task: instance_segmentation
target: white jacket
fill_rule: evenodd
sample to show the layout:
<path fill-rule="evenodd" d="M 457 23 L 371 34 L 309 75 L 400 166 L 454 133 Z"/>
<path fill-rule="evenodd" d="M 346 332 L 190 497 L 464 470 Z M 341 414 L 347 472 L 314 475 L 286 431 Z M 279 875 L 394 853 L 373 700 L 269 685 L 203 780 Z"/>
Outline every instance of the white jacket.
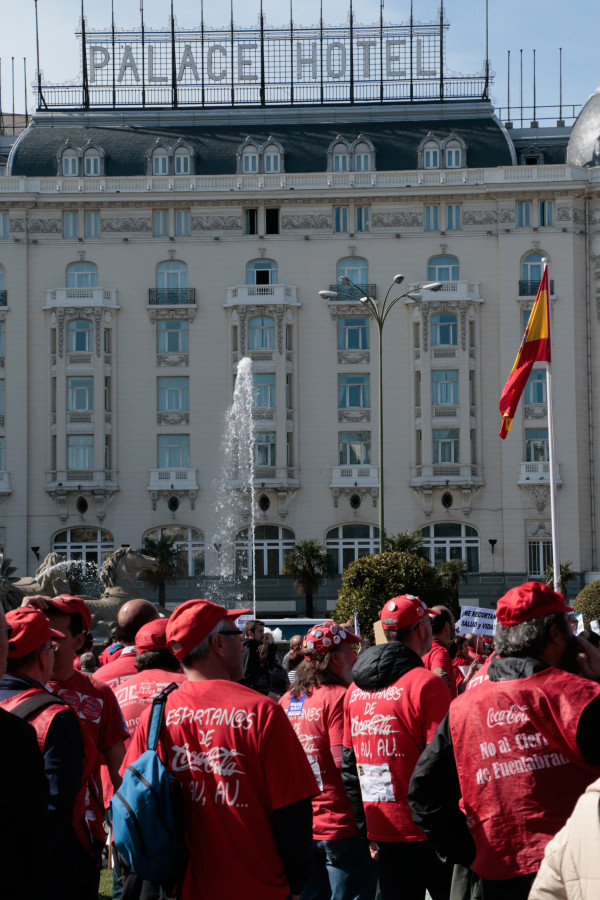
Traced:
<path fill-rule="evenodd" d="M 547 845 L 542 863 L 529 895 L 529 900 L 600 900 L 600 778 L 590 785 L 579 799 L 570 818 L 565 825 Z"/>

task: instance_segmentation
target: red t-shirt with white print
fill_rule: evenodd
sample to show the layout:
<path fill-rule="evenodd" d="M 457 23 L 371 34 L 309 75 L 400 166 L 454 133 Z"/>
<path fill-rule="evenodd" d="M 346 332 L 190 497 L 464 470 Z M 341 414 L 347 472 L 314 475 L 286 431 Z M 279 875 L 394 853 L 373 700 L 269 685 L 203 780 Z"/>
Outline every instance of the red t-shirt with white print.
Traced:
<path fill-rule="evenodd" d="M 159 741 L 158 752 L 182 786 L 187 837 L 190 857 L 183 885 L 182 900 L 197 900 L 198 892 L 209 898 L 231 898 L 244 896 L 244 900 L 286 900 L 290 893 L 282 861 L 277 851 L 272 825 L 272 811 L 313 796 L 318 790 L 311 768 L 282 708 L 272 700 L 240 684 L 220 680 L 186 681 L 167 698 L 164 724 Z M 125 766 L 135 761 L 147 747 L 149 710 L 143 713 L 126 755 Z"/>
<path fill-rule="evenodd" d="M 296 700 L 289 691 L 279 701 L 285 711 L 303 747 L 321 791 L 313 798 L 313 835 L 316 840 L 335 840 L 357 835 L 357 831 L 349 802 L 343 787 L 340 772 L 334 761 L 331 748 L 337 746 L 341 749 L 343 742 L 343 703 L 347 688 L 341 685 L 315 685 L 310 696 L 303 695 Z"/>

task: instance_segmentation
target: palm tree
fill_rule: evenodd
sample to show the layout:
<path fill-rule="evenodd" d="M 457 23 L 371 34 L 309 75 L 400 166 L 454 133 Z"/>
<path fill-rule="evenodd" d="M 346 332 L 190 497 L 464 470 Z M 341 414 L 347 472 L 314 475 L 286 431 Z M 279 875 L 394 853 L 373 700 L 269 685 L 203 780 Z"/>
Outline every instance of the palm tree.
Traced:
<path fill-rule="evenodd" d="M 295 578 L 295 586 L 300 596 L 304 596 L 306 600 L 306 617 L 313 618 L 313 596 L 327 577 L 333 577 L 331 570 L 331 561 L 323 544 L 316 539 L 305 539 L 297 542 L 294 546 L 285 556 L 282 572 Z"/>
<path fill-rule="evenodd" d="M 570 561 L 565 563 L 559 563 L 559 569 L 560 575 L 559 579 L 560 583 L 560 591 L 566 600 L 568 598 L 567 583 L 576 579 L 578 574 L 573 570 L 573 565 Z M 552 564 L 549 564 L 546 569 L 542 577 L 543 577 L 547 586 L 554 587 L 554 572 Z"/>
<path fill-rule="evenodd" d="M 402 552 L 417 553 L 418 549 L 423 544 L 422 531 L 419 529 L 413 531 L 409 530 L 385 538 L 384 548 L 386 552 Z"/>
<path fill-rule="evenodd" d="M 165 606 L 166 592 L 165 588 L 167 583 L 175 583 L 182 572 L 182 561 L 180 549 L 175 546 L 174 539 L 164 536 L 157 539 L 145 537 L 142 549 L 144 553 L 155 558 L 158 562 L 157 569 L 145 569 L 140 572 L 140 578 L 158 590 L 158 601 L 160 605 Z"/>
<path fill-rule="evenodd" d="M 459 585 L 461 581 L 466 583 L 468 580 L 468 566 L 466 560 L 447 560 L 442 563 L 440 567 L 440 573 L 450 593 L 449 607 L 456 619 L 460 614 L 459 591 Z"/>

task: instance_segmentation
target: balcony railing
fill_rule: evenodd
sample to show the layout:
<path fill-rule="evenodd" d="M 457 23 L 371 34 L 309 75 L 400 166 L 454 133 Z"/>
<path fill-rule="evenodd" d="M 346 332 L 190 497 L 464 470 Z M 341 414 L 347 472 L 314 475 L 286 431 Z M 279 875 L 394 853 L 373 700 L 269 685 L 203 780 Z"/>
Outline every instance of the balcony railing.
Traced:
<path fill-rule="evenodd" d="M 91 424 L 93 421 L 93 413 L 90 411 L 67 411 L 67 422 L 71 424 L 79 424 L 86 423 Z"/>
<path fill-rule="evenodd" d="M 227 289 L 227 305 L 266 303 L 281 304 L 297 304 L 297 287 L 281 284 L 262 284 L 260 285 L 237 285 Z"/>
<path fill-rule="evenodd" d="M 331 488 L 343 487 L 379 487 L 379 471 L 378 466 L 364 465 L 357 466 L 333 466 L 332 471 Z"/>
<path fill-rule="evenodd" d="M 115 308 L 117 304 L 117 291 L 98 287 L 62 287 L 46 291 L 46 308 L 88 306 L 107 307 Z"/>
<path fill-rule="evenodd" d="M 269 488 L 275 488 L 279 487 L 286 488 L 296 488 L 300 486 L 299 477 L 299 468 L 288 466 L 268 466 L 264 467 L 256 467 L 254 471 L 254 485 L 256 491 L 262 487 Z M 246 487 L 246 483 L 235 473 L 228 483 L 231 488 L 238 489 Z"/>
<path fill-rule="evenodd" d="M 6 307 L 7 305 L 7 298 L 8 292 L 5 290 L 0 290 L 0 307 Z"/>
<path fill-rule="evenodd" d="M 524 462 L 520 464 L 519 484 L 538 483 L 549 483 L 550 473 L 550 466 L 549 462 Z M 556 483 L 562 483 L 560 475 L 559 465 L 556 463 Z"/>
<path fill-rule="evenodd" d="M 149 291 L 149 305 L 193 305 L 196 303 L 195 288 L 171 288 L 163 289 L 151 288 Z"/>
<path fill-rule="evenodd" d="M 116 471 L 111 469 L 94 470 L 90 469 L 70 469 L 66 470 L 52 470 L 48 472 L 46 490 L 56 490 L 73 491 L 78 490 L 82 487 L 86 490 L 97 488 L 107 488 L 116 489 Z"/>
<path fill-rule="evenodd" d="M 330 285 L 330 290 L 337 293 L 337 300 L 342 302 L 355 301 L 359 301 L 361 297 L 368 296 L 375 300 L 377 296 L 377 289 L 376 284 L 357 284 L 356 286 L 344 285 L 338 283 Z"/>
<path fill-rule="evenodd" d="M 150 477 L 148 486 L 148 490 L 152 491 L 161 490 L 198 490 L 197 477 L 197 470 L 189 468 L 160 468 L 150 470 Z"/>
<path fill-rule="evenodd" d="M 540 285 L 540 280 L 519 280 L 519 296 L 522 297 L 536 296 Z M 554 280 L 550 279 L 550 294 L 554 295 Z"/>
<path fill-rule="evenodd" d="M 412 473 L 411 482 L 413 486 L 429 484 L 438 485 L 443 485 L 450 481 L 454 484 L 482 484 L 482 467 L 474 464 L 461 464 L 443 463 L 445 464 L 422 465 L 412 466 Z"/>
<path fill-rule="evenodd" d="M 440 301 L 445 299 L 454 301 L 461 300 L 468 300 L 475 301 L 480 300 L 480 282 L 455 281 L 443 281 L 441 288 L 437 291 L 432 291 L 423 289 L 420 284 L 410 284 L 410 290 L 421 295 L 422 300 Z"/>

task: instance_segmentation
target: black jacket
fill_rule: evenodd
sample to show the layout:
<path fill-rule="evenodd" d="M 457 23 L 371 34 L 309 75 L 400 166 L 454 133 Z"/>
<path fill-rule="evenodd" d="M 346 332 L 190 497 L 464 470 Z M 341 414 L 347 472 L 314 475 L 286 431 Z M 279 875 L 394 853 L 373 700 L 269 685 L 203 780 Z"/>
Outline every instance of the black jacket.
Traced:
<path fill-rule="evenodd" d="M 421 658 L 412 650 L 404 644 L 395 642 L 383 645 L 376 645 L 360 655 L 353 669 L 354 685 L 365 691 L 376 691 L 396 682 L 414 668 L 423 666 Z M 354 752 L 353 748 L 344 746 L 341 771 L 343 784 L 350 803 L 355 821 L 360 835 L 366 837 L 366 822 Z"/>
<path fill-rule="evenodd" d="M 433 739 L 421 755 L 410 782 L 408 800 L 413 819 L 433 843 L 439 855 L 455 863 L 469 866 L 476 856 L 475 845 L 468 828 L 466 818 L 458 806 L 461 793 L 449 723 L 449 714 L 440 724 Z M 579 721 L 576 739 L 578 746 L 587 762 L 593 765 L 600 764 L 600 696 L 587 706 Z M 506 658 L 494 657 L 488 668 L 490 681 L 502 681 L 522 679 L 548 667 L 543 661 L 529 658 Z"/>

